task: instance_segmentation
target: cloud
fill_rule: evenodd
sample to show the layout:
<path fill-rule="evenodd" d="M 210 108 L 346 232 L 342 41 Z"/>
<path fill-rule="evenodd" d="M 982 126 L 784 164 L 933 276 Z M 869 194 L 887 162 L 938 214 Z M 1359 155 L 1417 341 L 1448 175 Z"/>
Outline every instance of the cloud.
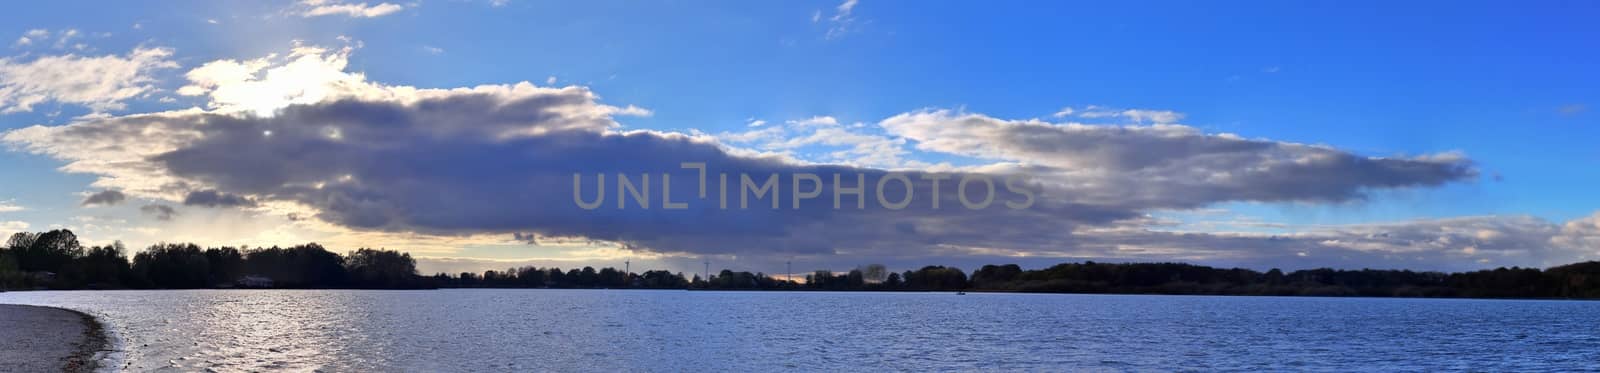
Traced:
<path fill-rule="evenodd" d="M 791 120 L 775 126 L 764 126 L 766 121 L 752 121 L 749 126 L 758 128 L 742 132 L 718 134 L 717 138 L 728 143 L 751 146 L 760 150 L 785 154 L 806 149 L 821 150 L 824 154 L 815 160 L 847 165 L 898 168 L 911 164 L 905 157 L 909 153 L 905 148 L 905 140 L 864 133 L 841 126 L 836 118 L 829 116 L 815 116 L 807 119 Z"/>
<path fill-rule="evenodd" d="M 1567 222 L 1560 227 L 1561 234 L 1552 239 L 1552 243 L 1565 247 L 1573 248 L 1584 251 L 1589 256 L 1600 256 L 1600 211 L 1589 216 Z"/>
<path fill-rule="evenodd" d="M 210 62 L 187 73 L 192 95 L 208 99 L 207 109 L 88 118 L 65 125 L 29 127 L 6 132 L 0 140 L 22 150 L 62 159 L 68 172 L 96 175 L 95 185 L 140 197 L 202 206 L 286 208 L 299 225 L 311 220 L 345 229 L 348 236 L 497 237 L 575 237 L 646 253 L 734 258 L 756 264 L 773 257 L 802 256 L 820 263 L 867 260 L 901 263 L 972 260 L 1106 258 L 1301 265 L 1319 257 L 1330 263 L 1381 264 L 1394 258 L 1431 257 L 1440 267 L 1488 259 L 1517 262 L 1516 252 L 1553 260 L 1572 253 L 1551 240 L 1587 241 L 1581 225 L 1568 235 L 1555 224 L 1525 219 L 1450 220 L 1308 230 L 1286 235 L 1162 231 L 1146 215 L 1153 210 L 1200 208 L 1227 201 L 1338 202 L 1361 200 L 1371 190 L 1425 187 L 1472 179 L 1476 171 L 1465 156 L 1368 157 L 1329 147 L 1204 133 L 1192 127 L 1170 124 L 1126 126 L 1046 123 L 940 110 L 909 111 L 870 125 L 844 125 L 835 117 L 818 116 L 717 136 L 623 129 L 618 117 L 648 114 L 644 109 L 603 104 L 586 86 L 542 87 L 527 83 L 436 89 L 380 84 L 345 69 L 349 51 L 300 47 L 285 57 Z M 682 162 L 706 162 L 712 186 L 721 172 L 733 176 L 730 203 L 738 204 L 738 175 L 779 175 L 780 202 L 788 208 L 795 173 L 824 175 L 820 198 L 803 201 L 798 209 L 782 208 L 717 208 L 717 187 L 699 197 L 696 171 L 681 169 Z M 1029 175 L 1040 194 L 1030 209 L 965 209 L 955 193 L 959 177 Z M 897 161 L 913 186 L 914 203 L 899 211 L 843 194 L 834 210 L 835 173 L 849 186 L 860 173 L 867 199 Z M 656 209 L 616 209 L 618 174 L 637 179 L 648 172 Z M 606 207 L 587 211 L 574 203 L 573 173 L 582 175 L 584 199 L 594 197 L 596 173 L 608 175 Z M 928 166 L 876 155 L 902 157 L 910 150 L 981 161 L 966 167 Z M 781 150 L 830 149 L 819 163 L 734 147 L 740 140 Z M 172 219 L 177 210 L 154 203 L 140 210 L 159 219 Z M 660 209 L 668 184 L 671 198 L 692 204 L 681 210 Z M 1441 237 L 1452 239 L 1419 252 L 1417 242 Z M 924 194 L 935 184 L 944 192 L 936 198 Z M 1155 120 L 1157 113 L 1141 113 L 1134 121 Z M 999 194 L 997 203 L 1016 200 L 1012 194 Z M 892 201 L 905 193 L 885 188 Z M 938 184 L 925 177 L 953 177 Z"/>
<path fill-rule="evenodd" d="M 140 207 L 140 211 L 145 214 L 153 216 L 156 219 L 162 221 L 169 221 L 178 215 L 177 211 L 170 206 L 158 204 L 151 204 Z"/>
<path fill-rule="evenodd" d="M 833 15 L 827 18 L 829 26 L 824 38 L 831 40 L 839 38 L 855 30 L 856 25 L 856 20 L 853 14 L 853 10 L 858 3 L 858 0 L 847 0 L 835 7 Z M 821 11 L 816 11 L 812 17 L 812 22 L 816 23 L 822 20 L 822 15 Z"/>
<path fill-rule="evenodd" d="M 23 211 L 27 209 L 17 205 L 11 200 L 7 200 L 5 201 L 0 201 L 0 212 L 12 212 Z"/>
<path fill-rule="evenodd" d="M 27 31 L 13 43 L 13 47 L 17 47 L 30 46 L 36 41 L 45 39 L 49 37 L 49 31 L 45 29 L 32 29 Z"/>
<path fill-rule="evenodd" d="M 71 40 L 80 36 L 81 34 L 77 29 L 67 29 L 58 33 L 57 40 L 53 47 L 57 49 L 65 48 Z"/>
<path fill-rule="evenodd" d="M 1496 266 L 1546 267 L 1579 261 L 1600 259 L 1600 249 L 1591 240 L 1600 240 L 1600 232 L 1564 228 L 1592 223 L 1598 214 L 1562 225 L 1527 216 L 1484 216 L 1311 227 L 1285 234 L 1161 231 L 1135 227 L 1107 229 L 1081 234 L 1076 249 L 1067 253 L 1079 256 L 1120 258 L 1124 260 L 1180 260 L 1257 268 L 1279 267 L 1293 269 L 1325 267 L 1348 268 L 1376 268 L 1436 270 L 1470 270 Z M 1033 255 L 1052 255 L 1034 251 Z"/>
<path fill-rule="evenodd" d="M 81 56 L 71 54 L 55 56 L 41 56 L 28 61 L 20 61 L 15 58 L 0 58 L 0 113 L 30 112 L 36 104 L 48 102 L 83 105 L 97 112 L 125 109 L 123 101 L 155 91 L 152 74 L 161 69 L 176 68 L 178 64 L 168 59 L 172 54 L 171 49 L 138 47 L 125 55 Z"/>
<path fill-rule="evenodd" d="M 1089 105 L 1080 110 L 1072 107 L 1066 107 L 1051 115 L 1056 118 L 1066 118 L 1074 116 L 1089 119 L 1126 118 L 1132 120 L 1136 123 L 1173 124 L 1177 123 L 1186 117 L 1183 113 L 1167 110 L 1133 109 L 1116 109 L 1093 105 Z"/>
<path fill-rule="evenodd" d="M 1122 111 L 1121 115 L 1140 123 L 1150 122 L 1156 124 L 1169 124 L 1176 123 L 1184 118 L 1184 114 L 1172 111 L 1158 110 L 1143 110 L 1134 109 Z"/>
<path fill-rule="evenodd" d="M 126 195 L 118 190 L 107 190 L 88 195 L 80 204 L 82 206 L 94 206 L 98 205 L 105 206 L 109 206 L 118 204 L 126 200 Z"/>
<path fill-rule="evenodd" d="M 1160 208 L 1188 209 L 1226 201 L 1290 202 L 1339 202 L 1364 199 L 1367 190 L 1394 188 L 1428 187 L 1472 179 L 1478 174 L 1472 162 L 1459 154 L 1448 153 L 1416 157 L 1366 157 L 1323 146 L 1244 138 L 1226 134 L 1206 134 L 1193 127 L 1177 125 L 1132 126 L 1057 124 L 1034 120 L 1010 120 L 946 110 L 926 110 L 900 114 L 879 123 L 891 135 L 911 140 L 919 150 L 1009 162 L 1040 177 L 1054 180 L 1060 194 L 1077 201 L 1137 210 Z"/>
<path fill-rule="evenodd" d="M 235 195 L 219 192 L 215 190 L 200 190 L 188 193 L 182 202 L 186 206 L 219 207 L 249 207 L 254 206 L 257 204 L 250 199 Z"/>
<path fill-rule="evenodd" d="M 884 171 L 840 166 L 801 166 L 777 158 L 731 154 L 710 138 L 671 133 L 620 131 L 614 117 L 642 112 L 598 103 L 597 96 L 583 87 L 545 88 L 526 83 L 451 89 L 423 89 L 367 83 L 358 74 L 328 75 L 331 79 L 293 80 L 326 84 L 334 87 L 300 87 L 292 92 L 320 91 L 321 100 L 308 104 L 276 96 L 266 110 L 228 110 L 237 106 L 263 108 L 254 102 L 223 94 L 240 86 L 269 85 L 297 74 L 258 73 L 242 78 L 217 79 L 221 74 L 191 73 L 191 80 L 202 83 L 216 111 L 192 110 L 100 118 L 54 127 L 36 126 L 7 132 L 4 141 L 30 151 L 66 159 L 65 170 L 100 175 L 97 185 L 148 198 L 176 201 L 204 200 L 209 190 L 263 203 L 290 203 L 307 207 L 318 220 L 359 231 L 404 232 L 444 235 L 523 232 L 556 237 L 582 237 L 664 252 L 737 252 L 755 250 L 826 252 L 843 248 L 826 236 L 852 247 L 897 245 L 924 220 L 931 226 L 960 226 L 952 220 L 975 219 L 1021 225 L 1027 214 L 1003 217 L 1001 212 L 962 214 L 920 214 L 899 218 L 882 209 L 837 212 L 816 207 L 833 201 L 823 198 L 808 201 L 806 211 L 684 211 L 582 210 L 572 200 L 572 173 L 631 174 L 673 172 L 684 162 L 707 162 L 728 173 L 760 175 L 813 171 L 823 175 L 858 172 L 875 181 Z M 279 62 L 285 66 L 316 61 L 326 68 L 343 67 L 341 51 L 327 51 L 322 55 L 290 58 Z M 672 187 L 684 201 L 694 189 L 689 171 L 678 171 Z M 1055 215 L 1058 222 L 1108 219 L 1093 209 Z M 984 235 L 964 229 L 948 237 L 971 244 Z M 838 121 L 823 117 L 794 122 L 803 126 L 831 126 Z M 959 206 L 953 195 L 943 195 L 945 206 Z M 1045 205 L 1040 214 L 1069 207 Z M 244 70 L 282 71 L 277 65 Z M 196 71 L 211 71 L 215 65 L 207 64 Z M 929 241 L 941 237 L 929 229 Z"/>
<path fill-rule="evenodd" d="M 27 231 L 31 227 L 29 223 L 21 221 L 0 221 L 0 233 L 3 233 L 7 237 L 14 233 Z"/>
<path fill-rule="evenodd" d="M 433 55 L 441 55 L 445 53 L 445 50 L 441 48 L 432 46 L 423 46 L 422 49 L 425 53 Z"/>
<path fill-rule="evenodd" d="M 395 13 L 404 10 L 403 6 L 385 2 L 372 5 L 365 3 L 346 3 L 335 0 L 301 0 L 299 4 L 302 9 L 297 13 L 303 17 L 314 17 L 334 15 L 340 15 L 355 18 L 375 18 Z"/>

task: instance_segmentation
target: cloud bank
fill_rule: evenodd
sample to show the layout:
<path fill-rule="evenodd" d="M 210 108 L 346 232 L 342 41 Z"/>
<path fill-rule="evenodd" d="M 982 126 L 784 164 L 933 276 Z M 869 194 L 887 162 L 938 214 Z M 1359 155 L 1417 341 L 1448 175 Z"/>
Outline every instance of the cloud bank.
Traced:
<path fill-rule="evenodd" d="M 35 126 L 6 132 L 1 139 L 12 147 L 65 160 L 64 171 L 97 175 L 96 187 L 192 207 L 261 209 L 291 204 L 318 220 L 356 232 L 440 236 L 499 234 L 529 243 L 557 236 L 602 241 L 642 253 L 682 256 L 714 255 L 757 263 L 795 255 L 832 260 L 926 263 L 930 260 L 1058 260 L 1062 258 L 1181 260 L 1260 266 L 1326 265 L 1431 268 L 1509 264 L 1554 264 L 1594 255 L 1596 217 L 1559 224 L 1526 217 L 1479 217 L 1313 228 L 1287 234 L 1170 231 L 1148 216 L 1152 211 L 1192 209 L 1236 201 L 1331 203 L 1359 201 L 1375 190 L 1432 187 L 1477 178 L 1472 161 L 1459 153 L 1374 158 L 1331 147 L 1207 133 L 1178 123 L 1181 113 L 1126 109 L 1108 117 L 1132 120 L 1135 124 L 1054 123 L 937 109 L 910 111 L 871 124 L 847 125 L 830 116 L 756 126 L 750 132 L 715 135 L 626 130 L 618 118 L 651 114 L 644 108 L 608 105 L 585 86 L 541 87 L 528 82 L 444 89 L 386 85 L 345 70 L 351 50 L 298 46 L 289 54 L 258 59 L 212 61 L 188 72 L 180 94 L 207 98 L 207 108 L 86 119 L 62 126 Z M 777 175 L 780 205 L 793 203 L 795 174 L 842 175 L 845 188 L 861 185 L 861 194 L 838 197 L 839 205 L 862 207 L 832 209 L 840 185 L 827 178 L 799 208 L 772 208 L 762 199 L 752 208 L 720 209 L 716 192 L 700 197 L 697 171 L 681 168 L 683 162 L 705 162 L 713 185 L 721 173 L 737 177 Z M 963 209 L 955 181 L 968 175 L 1024 176 L 1037 198 L 1028 209 Z M 657 209 L 618 208 L 617 177 L 651 175 Z M 906 174 L 914 202 L 899 211 L 868 202 L 891 171 Z M 912 151 L 975 159 L 976 166 L 927 165 L 901 158 Z M 800 162 L 782 151 L 812 146 L 839 147 L 829 163 Z M 574 174 L 580 175 L 580 193 L 610 193 L 602 208 L 584 209 L 574 203 Z M 155 219 L 170 220 L 180 211 L 162 203 L 140 208 Z M 659 208 L 662 198 L 693 203 L 677 211 Z M 894 201 L 906 197 L 904 189 L 884 190 Z M 937 197 L 925 194 L 937 185 L 945 192 Z M 613 182 L 595 190 L 599 175 Z"/>

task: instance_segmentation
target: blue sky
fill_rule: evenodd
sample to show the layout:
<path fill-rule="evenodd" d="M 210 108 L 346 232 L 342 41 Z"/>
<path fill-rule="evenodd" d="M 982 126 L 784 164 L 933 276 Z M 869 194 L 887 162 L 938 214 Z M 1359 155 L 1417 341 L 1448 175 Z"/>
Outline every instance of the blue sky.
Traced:
<path fill-rule="evenodd" d="M 140 46 L 170 48 L 176 67 L 150 72 L 157 92 L 125 100 L 125 109 L 101 111 L 112 116 L 206 106 L 208 97 L 174 95 L 187 71 L 215 59 L 247 60 L 289 51 L 293 41 L 322 46 L 353 46 L 347 71 L 363 72 L 368 81 L 394 85 L 447 88 L 527 81 L 542 85 L 587 87 L 606 105 L 646 107 L 652 115 L 616 119 L 626 129 L 723 134 L 749 130 L 754 119 L 774 124 L 821 116 L 868 125 L 859 133 L 897 137 L 869 124 L 925 108 L 949 109 L 1010 120 L 1047 119 L 1065 107 L 1170 110 L 1184 114 L 1181 123 L 1210 134 L 1229 133 L 1251 139 L 1323 145 L 1363 157 L 1409 157 L 1458 152 L 1476 164 L 1478 176 L 1433 187 L 1370 190 L 1362 199 L 1332 203 L 1223 200 L 1206 208 L 1287 225 L 1342 225 L 1477 216 L 1527 215 L 1558 224 L 1592 215 L 1600 204 L 1592 186 L 1600 182 L 1599 114 L 1600 84 L 1600 27 L 1593 26 L 1600 7 L 1588 2 L 1095 2 L 860 2 L 844 10 L 840 2 L 531 2 L 514 0 L 499 4 L 483 1 L 428 1 L 392 4 L 403 9 L 376 17 L 300 16 L 311 5 L 273 2 L 46 2 L 0 15 L 0 35 L 10 40 L 44 29 L 50 36 L 25 45 L 10 43 L 4 53 L 15 64 L 51 55 L 121 55 Z M 0 198 L 27 209 L 0 214 L 0 221 L 24 221 L 36 230 L 84 215 L 78 201 L 100 175 L 57 171 L 64 161 L 41 153 L 0 152 L 0 179 L 28 181 L 0 185 Z M 96 110 L 73 103 L 47 102 L 26 111 L 0 115 L 0 130 L 67 123 Z M 990 161 L 967 155 L 912 151 L 913 160 L 968 167 Z M 519 257 L 514 246 L 464 245 L 465 253 Z M 1206 221 L 1210 215 L 1181 211 L 1145 211 L 1186 222 Z M 804 146 L 795 150 L 801 159 L 819 154 Z M 79 34 L 55 46 L 66 29 Z M 124 220 L 138 220 L 141 214 L 124 210 Z"/>

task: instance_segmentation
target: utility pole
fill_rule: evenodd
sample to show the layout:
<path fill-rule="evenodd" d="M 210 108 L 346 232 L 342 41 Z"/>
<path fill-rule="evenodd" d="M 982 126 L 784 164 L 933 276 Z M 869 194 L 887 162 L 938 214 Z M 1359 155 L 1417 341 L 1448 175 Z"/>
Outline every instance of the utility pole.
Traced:
<path fill-rule="evenodd" d="M 791 283 L 792 283 L 792 264 L 790 261 L 786 261 L 786 280 Z"/>
<path fill-rule="evenodd" d="M 707 258 L 704 262 L 705 266 L 704 277 L 703 277 L 707 284 L 709 284 L 710 279 L 709 274 L 709 261 Z"/>

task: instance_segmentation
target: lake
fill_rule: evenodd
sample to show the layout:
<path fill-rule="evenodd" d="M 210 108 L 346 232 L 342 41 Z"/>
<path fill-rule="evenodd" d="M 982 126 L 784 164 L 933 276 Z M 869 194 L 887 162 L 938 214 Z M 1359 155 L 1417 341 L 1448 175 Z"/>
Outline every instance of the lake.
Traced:
<path fill-rule="evenodd" d="M 1060 370 L 1068 368 L 1107 370 L 1189 369 L 1208 370 L 1581 370 L 1600 365 L 1600 302 L 1511 300 L 1162 296 L 1123 295 L 777 292 L 710 292 L 623 290 L 456 290 L 426 291 L 262 290 L 0 292 L 0 303 L 61 306 L 92 313 L 108 324 L 116 345 L 115 364 L 132 370 L 461 371 L 549 370 L 567 371 L 812 370 Z"/>

